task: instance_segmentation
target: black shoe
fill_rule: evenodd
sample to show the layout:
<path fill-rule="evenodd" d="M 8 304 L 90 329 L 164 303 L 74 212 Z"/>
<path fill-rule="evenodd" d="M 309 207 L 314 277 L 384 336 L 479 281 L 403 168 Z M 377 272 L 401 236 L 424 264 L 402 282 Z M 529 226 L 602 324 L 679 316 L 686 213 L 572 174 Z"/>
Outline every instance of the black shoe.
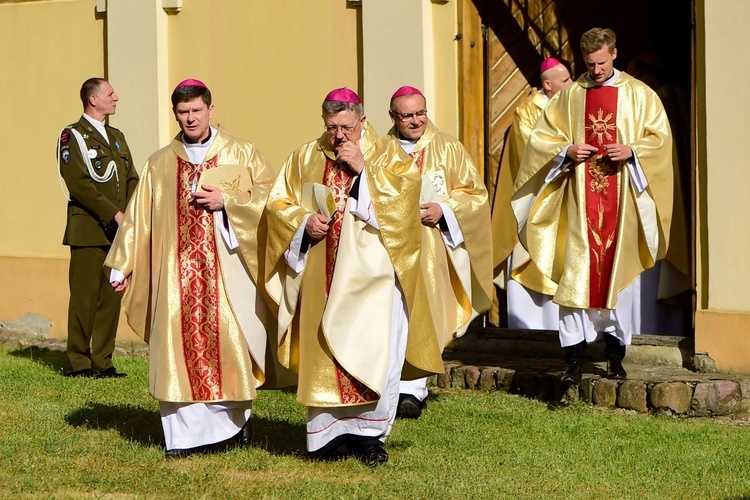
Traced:
<path fill-rule="evenodd" d="M 388 454 L 379 441 L 375 445 L 372 441 L 368 441 L 354 446 L 350 446 L 352 450 L 352 456 L 359 460 L 370 467 L 376 467 L 387 462 L 389 457 Z"/>
<path fill-rule="evenodd" d="M 65 375 L 68 377 L 73 377 L 92 378 L 96 377 L 97 373 L 93 370 L 89 368 L 74 371 L 70 371 Z"/>
<path fill-rule="evenodd" d="M 614 380 L 623 380 L 627 378 L 627 374 L 623 366 L 621 361 L 616 359 L 612 359 L 607 361 L 607 378 Z"/>
<path fill-rule="evenodd" d="M 253 431 L 252 424 L 250 419 L 248 419 L 239 432 L 234 438 L 236 441 L 238 446 L 247 446 L 251 444 L 252 440 Z"/>
<path fill-rule="evenodd" d="M 125 377 L 128 375 L 117 371 L 115 367 L 111 367 L 107 369 L 97 373 L 96 378 L 120 378 Z"/>
<path fill-rule="evenodd" d="M 582 378 L 582 364 L 578 362 L 571 362 L 566 365 L 566 370 L 561 378 L 561 383 L 565 384 L 576 385 L 580 385 Z"/>
<path fill-rule="evenodd" d="M 196 449 L 174 449 L 165 451 L 165 459 L 169 460 L 185 458 L 196 453 Z"/>
<path fill-rule="evenodd" d="M 396 415 L 398 418 L 416 419 L 420 417 L 422 412 L 422 409 L 425 405 L 414 396 L 409 394 L 400 394 Z"/>

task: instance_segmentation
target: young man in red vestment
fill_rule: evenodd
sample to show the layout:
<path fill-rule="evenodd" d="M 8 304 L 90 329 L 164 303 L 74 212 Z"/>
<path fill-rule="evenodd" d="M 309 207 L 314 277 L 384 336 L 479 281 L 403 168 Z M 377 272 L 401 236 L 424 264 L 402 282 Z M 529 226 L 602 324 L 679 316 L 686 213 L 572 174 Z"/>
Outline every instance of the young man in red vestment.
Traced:
<path fill-rule="evenodd" d="M 580 384 L 586 345 L 604 335 L 608 377 L 622 380 L 627 376 L 622 362 L 639 318 L 639 275 L 665 256 L 671 221 L 673 180 L 671 158 L 671 136 L 667 118 L 658 96 L 644 84 L 613 67 L 617 54 L 615 33 L 610 29 L 592 28 L 581 37 L 581 49 L 588 71 L 572 85 L 560 91 L 547 107 L 532 132 L 514 188 L 512 204 L 519 226 L 519 239 L 540 271 L 556 285 L 553 300 L 560 305 L 560 340 L 565 352 L 566 370 L 561 381 L 570 384 Z"/>

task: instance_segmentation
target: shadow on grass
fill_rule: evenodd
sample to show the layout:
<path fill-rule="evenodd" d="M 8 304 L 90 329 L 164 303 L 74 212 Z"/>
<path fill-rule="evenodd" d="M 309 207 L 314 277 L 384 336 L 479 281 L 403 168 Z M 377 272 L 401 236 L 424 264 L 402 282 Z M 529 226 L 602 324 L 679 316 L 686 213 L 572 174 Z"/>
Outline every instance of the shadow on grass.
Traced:
<path fill-rule="evenodd" d="M 53 371 L 58 374 L 64 373 L 68 366 L 68 360 L 65 352 L 37 346 L 31 346 L 20 349 L 15 349 L 8 352 L 9 355 L 20 358 L 28 359 L 45 366 L 49 368 Z"/>
<path fill-rule="evenodd" d="M 165 447 L 159 412 L 131 405 L 116 405 L 96 403 L 90 403 L 86 406 L 75 410 L 66 415 L 65 420 L 69 425 L 86 429 L 107 430 L 114 429 L 125 439 L 144 446 L 154 446 Z M 274 455 L 305 457 L 306 429 L 304 425 L 296 424 L 281 420 L 274 420 L 263 417 L 252 416 L 254 446 L 263 449 Z"/>
<path fill-rule="evenodd" d="M 306 425 L 298 424 L 283 420 L 275 420 L 264 417 L 260 417 L 253 415 L 253 446 L 263 449 L 274 455 L 281 456 L 295 456 L 303 458 L 307 456 L 306 449 Z"/>
<path fill-rule="evenodd" d="M 86 406 L 75 410 L 66 415 L 65 420 L 70 426 L 90 429 L 107 430 L 114 429 L 125 439 L 144 446 L 157 446 L 164 447 L 164 442 L 159 413 L 155 410 L 146 409 L 131 405 L 90 403 Z"/>

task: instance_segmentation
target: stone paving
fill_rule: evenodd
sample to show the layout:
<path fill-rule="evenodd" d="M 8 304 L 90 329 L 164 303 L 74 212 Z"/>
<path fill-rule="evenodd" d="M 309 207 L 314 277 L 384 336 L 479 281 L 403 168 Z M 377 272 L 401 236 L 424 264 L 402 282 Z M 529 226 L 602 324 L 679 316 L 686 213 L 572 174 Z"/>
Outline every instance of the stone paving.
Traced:
<path fill-rule="evenodd" d="M 499 390 L 552 402 L 569 402 L 584 401 L 598 406 L 625 409 L 643 413 L 695 417 L 730 416 L 737 419 L 750 419 L 750 376 L 712 371 L 699 372 L 669 361 L 669 355 L 648 363 L 647 349 L 654 346 L 633 346 L 623 364 L 629 375 L 624 382 L 606 379 L 606 363 L 601 349 L 589 349 L 582 385 L 566 389 L 559 381 L 564 369 L 562 350 L 548 339 L 536 338 L 546 343 L 547 349 L 537 349 L 545 355 L 538 357 L 530 356 L 528 352 L 520 355 L 508 354 L 508 352 L 529 350 L 529 346 L 519 348 L 512 332 L 504 335 L 514 346 L 504 350 L 496 345 L 489 349 L 476 339 L 476 332 L 469 331 L 469 340 L 457 344 L 458 349 L 449 349 L 444 352 L 445 373 L 430 378 L 429 383 L 440 388 L 456 388 L 492 391 Z M 663 345 L 663 338 L 654 341 L 638 339 L 641 344 L 656 343 L 660 354 L 670 347 Z M 675 339 L 673 350 L 684 347 L 684 341 Z M 680 364 L 695 367 L 692 358 Z M 700 367 L 712 366 L 699 356 L 702 360 Z M 555 356 L 548 355 L 555 350 L 560 352 Z"/>

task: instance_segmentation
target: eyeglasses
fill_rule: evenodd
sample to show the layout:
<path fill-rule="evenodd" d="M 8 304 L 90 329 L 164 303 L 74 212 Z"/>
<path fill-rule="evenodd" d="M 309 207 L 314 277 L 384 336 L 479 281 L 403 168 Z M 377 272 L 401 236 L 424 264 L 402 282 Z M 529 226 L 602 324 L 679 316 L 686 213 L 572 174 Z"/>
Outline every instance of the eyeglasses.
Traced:
<path fill-rule="evenodd" d="M 395 111 L 391 111 L 392 114 L 399 118 L 400 122 L 407 122 L 414 117 L 424 117 L 427 113 L 427 109 L 422 109 L 415 112 L 409 113 L 400 113 Z"/>
<path fill-rule="evenodd" d="M 325 127 L 327 133 L 332 135 L 336 134 L 340 129 L 343 134 L 348 135 L 352 133 L 356 129 L 357 125 L 329 125 Z"/>

